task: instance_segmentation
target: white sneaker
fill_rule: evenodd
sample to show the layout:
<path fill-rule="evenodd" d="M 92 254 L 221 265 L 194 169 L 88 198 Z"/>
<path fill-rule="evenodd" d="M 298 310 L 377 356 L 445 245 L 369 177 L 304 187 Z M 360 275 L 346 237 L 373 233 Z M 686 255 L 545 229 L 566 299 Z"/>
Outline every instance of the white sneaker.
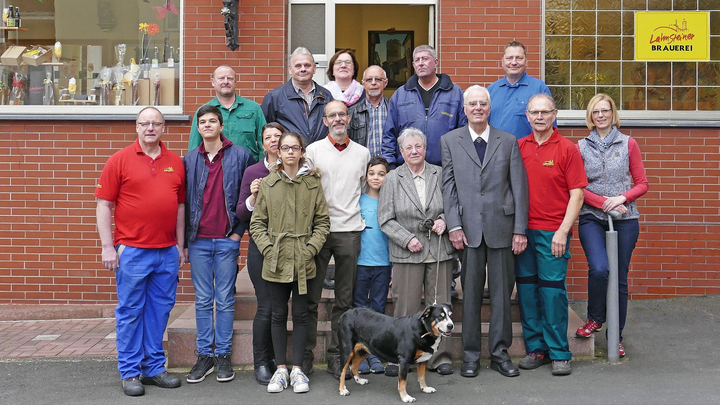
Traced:
<path fill-rule="evenodd" d="M 277 368 L 276 372 L 273 375 L 267 387 L 267 391 L 270 393 L 278 393 L 283 391 L 288 385 L 288 379 L 289 381 L 288 373 L 286 368 Z"/>
<path fill-rule="evenodd" d="M 299 369 L 293 369 L 290 375 L 290 383 L 293 387 L 293 391 L 296 393 L 304 393 L 309 391 L 309 380 L 307 376 Z"/>

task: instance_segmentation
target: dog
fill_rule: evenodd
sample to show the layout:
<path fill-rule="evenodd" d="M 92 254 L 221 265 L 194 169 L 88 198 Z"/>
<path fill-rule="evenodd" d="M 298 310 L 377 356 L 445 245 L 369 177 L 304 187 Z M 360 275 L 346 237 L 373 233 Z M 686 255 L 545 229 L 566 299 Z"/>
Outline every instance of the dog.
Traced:
<path fill-rule="evenodd" d="M 454 327 L 451 304 L 434 304 L 413 315 L 401 318 L 395 318 L 364 308 L 354 308 L 347 311 L 340 318 L 338 328 L 341 361 L 344 365 L 341 376 L 345 375 L 349 366 L 356 383 L 360 385 L 367 384 L 369 380 L 359 377 L 358 366 L 371 353 L 386 361 L 398 363 L 399 368 L 398 390 L 401 400 L 406 403 L 414 402 L 415 398 L 407 394 L 407 377 L 409 365 L 417 364 L 418 381 L 424 394 L 437 391 L 425 383 L 426 363 L 437 350 L 442 338 L 450 336 Z M 345 385 L 345 379 L 340 377 L 339 394 L 345 396 L 351 394 Z"/>

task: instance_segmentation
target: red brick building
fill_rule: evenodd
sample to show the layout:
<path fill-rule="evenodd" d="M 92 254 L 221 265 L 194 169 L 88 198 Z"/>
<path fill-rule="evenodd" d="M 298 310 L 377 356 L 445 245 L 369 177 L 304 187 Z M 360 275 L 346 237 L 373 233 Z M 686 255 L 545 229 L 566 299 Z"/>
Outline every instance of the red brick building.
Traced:
<path fill-rule="evenodd" d="M 163 139 L 171 150 L 185 154 L 191 117 L 197 108 L 214 96 L 209 80 L 214 67 L 225 62 L 237 68 L 239 93 L 260 103 L 266 93 L 287 80 L 286 56 L 303 36 L 300 27 L 325 40 L 324 49 L 358 46 L 361 69 L 367 66 L 365 31 L 393 28 L 402 32 L 406 15 L 426 21 L 415 29 L 414 46 L 430 42 L 439 50 L 440 71 L 450 75 L 463 89 L 472 84 L 488 85 L 504 74 L 499 62 L 505 42 L 515 39 L 529 47 L 529 74 L 547 80 L 552 9 L 566 7 L 561 0 L 470 1 L 466 0 L 414 1 L 392 6 L 387 2 L 317 1 L 313 8 L 303 9 L 307 2 L 286 0 L 239 0 L 239 48 L 233 52 L 226 47 L 221 0 L 178 0 L 182 55 L 179 108 L 165 110 L 168 121 Z M 112 303 L 115 298 L 114 276 L 100 264 L 100 246 L 95 223 L 94 186 L 107 157 L 136 139 L 133 108 L 127 107 L 119 114 L 82 115 L 12 106 L 0 110 L 3 128 L 0 132 L 0 303 L 47 304 Z M 715 106 L 703 112 L 696 102 L 694 111 L 649 111 L 621 111 L 624 132 L 634 137 L 640 145 L 651 189 L 638 203 L 641 215 L 641 234 L 630 269 L 630 297 L 636 299 L 720 293 L 720 117 Z M 568 285 L 571 298 L 585 299 L 587 271 L 582 248 L 574 235 Z M 587 135 L 580 109 L 562 108 L 558 117 L 561 133 L 574 140 Z M 720 60 L 720 12 L 712 10 L 711 62 Z M 713 62 L 716 75 L 708 78 L 702 64 L 696 66 L 698 100 L 702 94 L 701 81 L 720 86 L 720 64 Z M 187 265 L 180 273 L 179 301 L 192 301 L 194 297 Z M 644 88 L 648 107 L 654 86 L 648 78 Z M 577 12 L 579 25 L 585 12 L 594 12 L 599 20 L 602 11 L 587 8 Z M 667 90 L 686 89 L 672 82 Z M 383 28 L 372 26 L 376 21 L 394 19 L 381 22 Z M 630 10 L 613 11 L 624 17 Z M 316 22 L 311 12 L 321 10 Z M 634 10 L 646 10 L 644 1 Z M 327 61 L 333 52 L 324 52 Z"/>

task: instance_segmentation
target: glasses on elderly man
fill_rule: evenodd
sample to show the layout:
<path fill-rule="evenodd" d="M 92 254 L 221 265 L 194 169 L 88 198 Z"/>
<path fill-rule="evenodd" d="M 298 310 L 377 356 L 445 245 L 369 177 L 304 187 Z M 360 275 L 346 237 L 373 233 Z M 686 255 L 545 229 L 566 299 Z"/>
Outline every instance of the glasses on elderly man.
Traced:
<path fill-rule="evenodd" d="M 380 77 L 368 77 L 370 78 L 365 78 L 364 77 L 363 82 L 372 83 L 381 83 L 387 80 L 387 79 Z"/>
<path fill-rule="evenodd" d="M 532 117 L 537 117 L 538 115 L 542 115 L 543 117 L 547 117 L 551 115 L 555 110 L 539 111 L 529 111 L 528 109 L 527 113 Z"/>
<path fill-rule="evenodd" d="M 147 128 L 147 127 L 151 126 L 155 128 L 159 127 L 165 124 L 163 123 L 165 122 L 137 122 L 138 125 L 143 128 Z"/>

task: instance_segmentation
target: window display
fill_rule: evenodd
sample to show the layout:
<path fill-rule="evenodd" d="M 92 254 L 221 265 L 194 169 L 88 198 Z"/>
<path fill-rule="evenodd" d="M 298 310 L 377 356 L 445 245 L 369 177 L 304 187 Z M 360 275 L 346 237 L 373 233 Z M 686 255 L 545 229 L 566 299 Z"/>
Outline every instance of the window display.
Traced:
<path fill-rule="evenodd" d="M 2 23 L 0 29 L 0 109 L 7 112 L 2 106 L 74 106 L 99 108 L 103 106 L 179 106 L 181 53 L 180 0 L 0 0 L 2 7 Z M 105 108 L 110 113 L 114 110 Z"/>

